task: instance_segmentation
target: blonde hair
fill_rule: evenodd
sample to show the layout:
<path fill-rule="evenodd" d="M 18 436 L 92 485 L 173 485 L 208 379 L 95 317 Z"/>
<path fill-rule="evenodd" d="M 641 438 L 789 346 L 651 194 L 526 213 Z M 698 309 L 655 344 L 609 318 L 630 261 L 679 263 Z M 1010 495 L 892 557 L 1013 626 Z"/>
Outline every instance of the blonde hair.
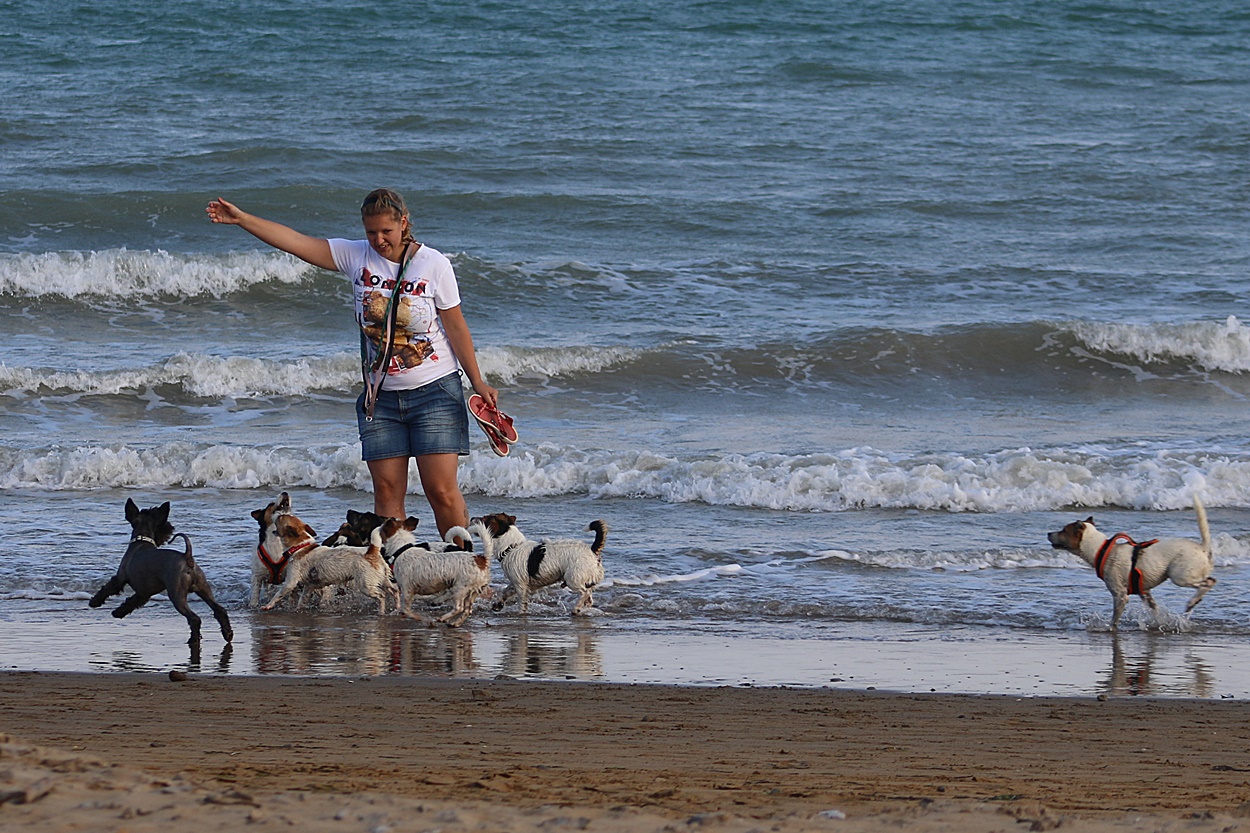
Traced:
<path fill-rule="evenodd" d="M 409 211 L 403 198 L 398 192 L 387 188 L 379 188 L 370 192 L 364 199 L 361 205 L 361 218 L 385 214 L 389 214 L 402 221 L 407 219 L 408 227 L 404 229 L 402 242 L 406 244 L 413 241 Z"/>

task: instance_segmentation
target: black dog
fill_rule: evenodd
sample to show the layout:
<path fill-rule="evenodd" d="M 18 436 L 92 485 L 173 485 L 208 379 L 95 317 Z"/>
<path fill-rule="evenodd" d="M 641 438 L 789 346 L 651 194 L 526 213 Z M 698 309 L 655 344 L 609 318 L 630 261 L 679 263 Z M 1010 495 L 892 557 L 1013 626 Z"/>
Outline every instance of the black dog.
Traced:
<path fill-rule="evenodd" d="M 133 500 L 128 499 L 125 508 L 126 518 L 132 528 L 132 536 L 117 572 L 89 601 L 90 608 L 100 607 L 108 597 L 121 593 L 128 583 L 135 592 L 111 613 L 116 618 L 122 618 L 143 605 L 153 596 L 165 591 L 174 606 L 187 620 L 192 631 L 188 644 L 195 646 L 200 642 L 201 620 L 189 607 L 188 594 L 194 592 L 210 606 L 227 643 L 232 641 L 233 633 L 226 610 L 215 600 L 206 577 L 193 559 L 190 539 L 184 534 L 178 533 L 186 545 L 185 552 L 159 548 L 174 537 L 174 528 L 168 521 L 170 503 L 140 511 Z"/>
<path fill-rule="evenodd" d="M 346 522 L 334 533 L 322 542 L 322 546 L 336 546 L 340 545 L 355 546 L 369 546 L 372 531 L 382 525 L 387 519 L 373 512 L 359 512 L 348 509 L 346 515 Z"/>

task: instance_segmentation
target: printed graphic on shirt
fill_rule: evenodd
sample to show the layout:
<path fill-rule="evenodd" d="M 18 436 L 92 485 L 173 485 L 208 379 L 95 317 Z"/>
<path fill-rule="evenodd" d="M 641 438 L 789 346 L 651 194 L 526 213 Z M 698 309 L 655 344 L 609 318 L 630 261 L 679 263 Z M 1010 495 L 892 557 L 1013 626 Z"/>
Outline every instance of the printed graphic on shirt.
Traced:
<path fill-rule="evenodd" d="M 428 361 L 437 362 L 439 358 L 429 335 L 437 325 L 437 313 L 433 298 L 427 295 L 428 284 L 424 280 L 416 282 L 404 282 L 397 300 L 396 318 L 392 354 L 386 373 L 393 374 L 412 369 Z M 367 268 L 362 270 L 359 287 L 361 316 L 360 325 L 370 343 L 372 357 L 376 357 L 384 346 L 387 307 L 394 288 L 394 281 L 372 275 Z"/>

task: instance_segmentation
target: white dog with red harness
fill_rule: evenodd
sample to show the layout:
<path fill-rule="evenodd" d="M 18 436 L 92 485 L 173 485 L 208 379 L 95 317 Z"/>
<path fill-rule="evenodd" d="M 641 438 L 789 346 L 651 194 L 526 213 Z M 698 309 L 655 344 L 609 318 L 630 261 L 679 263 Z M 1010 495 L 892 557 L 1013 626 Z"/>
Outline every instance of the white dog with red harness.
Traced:
<path fill-rule="evenodd" d="M 1095 527 L 1093 517 L 1071 523 L 1047 536 L 1053 548 L 1066 550 L 1080 557 L 1092 566 L 1112 594 L 1114 607 L 1112 629 L 1116 629 L 1130 595 L 1140 595 L 1153 611 L 1159 609 L 1149 591 L 1169 579 L 1178 586 L 1196 588 L 1197 592 L 1186 604 L 1185 611 L 1190 612 L 1217 581 L 1211 575 L 1213 568 L 1212 544 L 1204 506 L 1196 494 L 1193 501 L 1202 542 L 1181 538 L 1155 539 L 1138 544 L 1124 532 L 1108 537 Z"/>
<path fill-rule="evenodd" d="M 260 605 L 266 593 L 266 588 L 277 588 L 283 581 L 290 554 L 284 552 L 274 524 L 277 513 L 278 501 L 271 501 L 265 508 L 252 511 L 251 516 L 259 523 L 259 539 L 251 564 L 251 575 L 249 605 L 254 608 Z"/>
<path fill-rule="evenodd" d="M 285 564 L 283 584 L 263 609 L 270 610 L 297 590 L 323 591 L 335 587 L 343 587 L 363 594 L 377 601 L 380 615 L 385 613 L 388 599 L 397 595 L 387 566 L 377 547 L 326 546 L 318 542 L 315 531 L 291 511 L 289 495 L 284 491 L 275 505 L 272 526 L 261 533 L 266 536 L 276 534 Z M 296 607 L 302 606 L 302 597 Z"/>

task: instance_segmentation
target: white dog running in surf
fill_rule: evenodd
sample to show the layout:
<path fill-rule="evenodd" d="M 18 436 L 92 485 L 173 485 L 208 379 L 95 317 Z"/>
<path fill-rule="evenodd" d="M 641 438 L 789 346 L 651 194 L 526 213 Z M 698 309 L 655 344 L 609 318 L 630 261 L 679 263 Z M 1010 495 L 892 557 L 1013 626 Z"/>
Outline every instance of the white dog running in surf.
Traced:
<path fill-rule="evenodd" d="M 387 600 L 396 594 L 387 566 L 377 547 L 326 546 L 318 543 L 315 531 L 291 511 L 289 494 L 283 492 L 275 506 L 271 530 L 265 529 L 262 534 L 275 536 L 274 549 L 282 552 L 287 560 L 283 583 L 270 601 L 262 607 L 269 611 L 296 590 L 326 590 L 333 587 L 344 586 L 368 596 L 378 603 L 380 615 L 386 612 Z M 302 606 L 303 593 L 297 606 Z M 328 595 L 322 592 L 323 602 Z"/>
<path fill-rule="evenodd" d="M 1213 569 L 1212 544 L 1204 506 L 1196 494 L 1193 501 L 1202 543 L 1182 538 L 1157 539 L 1137 544 L 1123 532 L 1109 537 L 1095 528 L 1093 517 L 1071 523 L 1047 536 L 1053 548 L 1072 552 L 1093 566 L 1112 594 L 1114 607 L 1112 629 L 1116 629 L 1130 595 L 1137 594 L 1156 612 L 1158 608 L 1149 591 L 1168 579 L 1178 586 L 1196 588 L 1198 592 L 1186 603 L 1185 612 L 1190 612 L 1217 581 L 1210 575 Z"/>
<path fill-rule="evenodd" d="M 596 533 L 593 545 L 572 539 L 545 539 L 538 541 L 529 540 L 515 525 L 516 517 L 502 513 L 496 513 L 472 520 L 471 528 L 480 527 L 483 543 L 488 552 L 495 551 L 509 585 L 493 608 L 498 611 L 514 595 L 520 596 L 521 612 L 527 614 L 529 594 L 534 591 L 560 582 L 580 595 L 572 614 L 576 615 L 593 604 L 592 591 L 605 577 L 602 561 L 602 551 L 606 540 L 607 526 L 603 520 L 592 521 L 587 528 Z"/>
<path fill-rule="evenodd" d="M 398 589 L 400 613 L 421 621 L 412 610 L 412 602 L 415 595 L 429 596 L 446 593 L 452 602 L 452 609 L 437 620 L 454 627 L 463 623 L 471 614 L 475 601 L 488 587 L 490 579 L 489 556 L 472 552 L 470 531 L 458 526 L 449 529 L 445 537 L 450 540 L 461 538 L 471 549 L 463 550 L 448 542 L 417 542 L 414 532 L 419 520 L 411 516 L 405 520 L 389 519 L 372 531 L 371 542 L 391 568 Z"/>

